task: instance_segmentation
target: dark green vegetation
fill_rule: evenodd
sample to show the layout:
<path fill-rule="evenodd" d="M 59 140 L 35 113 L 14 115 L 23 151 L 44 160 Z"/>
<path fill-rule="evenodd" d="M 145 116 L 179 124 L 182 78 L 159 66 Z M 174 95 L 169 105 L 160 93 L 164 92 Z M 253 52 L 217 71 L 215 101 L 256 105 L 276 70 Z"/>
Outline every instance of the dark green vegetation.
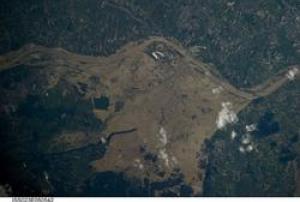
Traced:
<path fill-rule="evenodd" d="M 90 175 L 88 165 L 93 160 L 99 158 L 103 155 L 105 150 L 103 145 L 91 145 L 75 150 L 64 152 L 64 148 L 58 148 L 54 151 L 49 151 L 49 141 L 63 131 L 83 131 L 88 135 L 102 130 L 103 124 L 100 120 L 96 119 L 92 111 L 92 103 L 82 100 L 77 91 L 68 83 L 62 82 L 50 89 L 46 89 L 42 81 L 47 82 L 42 72 L 47 70 L 40 68 L 20 66 L 0 72 L 0 80 L 1 84 L 0 127 L 1 134 L 0 138 L 1 146 L 1 153 L 0 157 L 1 165 L 0 184 L 9 184 L 12 188 L 14 195 L 28 195 L 32 194 L 39 195 L 48 193 L 57 195 L 66 194 L 77 194 L 76 187 L 79 182 Z M 51 180 L 51 184 L 47 183 L 46 176 L 47 174 Z"/>
<path fill-rule="evenodd" d="M 61 47 L 74 52 L 87 55 L 110 55 L 128 42 L 143 39 L 149 36 L 158 35 L 177 39 L 200 60 L 214 65 L 226 79 L 238 87 L 248 87 L 260 83 L 291 64 L 300 64 L 300 4 L 294 0 L 242 0 L 238 1 L 220 0 L 154 0 L 150 1 L 132 0 L 125 1 L 93 0 L 86 1 L 78 0 L 9 0 L 0 3 L 0 54 L 17 49 L 28 43 L 34 43 L 50 47 Z M 99 143 L 66 151 L 63 146 L 50 150 L 49 141 L 64 131 L 74 132 L 83 131 L 89 136 L 102 131 L 105 125 L 92 114 L 92 102 L 81 99 L 87 87 L 82 83 L 80 92 L 73 86 L 62 79 L 59 84 L 49 89 L 45 87 L 49 76 L 43 67 L 29 67 L 21 65 L 0 73 L 0 159 L 1 163 L 0 184 L 10 184 L 14 195 L 39 195 L 74 196 L 79 195 L 100 196 L 141 195 L 145 196 L 154 195 L 157 191 L 162 196 L 191 195 L 191 188 L 183 184 L 180 172 L 163 182 L 153 182 L 147 178 L 141 181 L 129 179 L 121 173 L 103 173 L 93 174 L 88 166 L 90 162 L 103 156 L 107 145 Z M 300 148 L 299 133 L 299 99 L 299 80 L 290 83 L 278 92 L 266 98 L 257 99 L 239 114 L 240 120 L 238 124 L 223 131 L 218 131 L 212 139 L 207 142 L 208 163 L 203 195 L 214 196 L 292 196 L 295 188 L 293 163 L 299 161 Z M 257 123 L 257 130 L 251 133 L 254 150 L 248 153 L 239 153 L 242 136 L 245 132 L 245 124 Z M 109 107 L 109 99 L 104 96 L 94 100 L 94 107 L 105 110 Z M 144 158 L 148 161 L 156 161 L 157 156 L 146 152 Z M 115 104 L 115 111 L 121 111 L 125 104 L 122 100 Z M 230 134 L 234 128 L 238 135 L 235 140 L 230 140 Z M 99 83 L 96 77 L 94 82 Z"/>
<path fill-rule="evenodd" d="M 299 81 L 295 81 L 287 84 L 277 92 L 269 97 L 256 100 L 239 114 L 240 121 L 234 126 L 221 131 L 217 131 L 213 138 L 207 142 L 208 161 L 204 188 L 205 190 L 204 194 L 210 196 L 292 196 L 295 188 L 295 171 L 294 163 L 299 161 L 300 150 L 299 133 L 299 114 L 300 110 L 299 99 L 300 101 Z M 250 152 L 241 153 L 239 149 L 242 137 L 246 133 L 245 126 L 253 123 L 257 123 L 257 130 L 250 133 L 252 145 L 254 146 L 254 150 Z M 236 131 L 238 135 L 233 141 L 230 136 L 232 130 Z"/>
<path fill-rule="evenodd" d="M 255 0 L 251 1 L 245 0 L 240 1 L 218 0 L 160 0 L 148 1 L 132 0 L 128 1 L 98 0 L 83 1 L 79 0 L 43 1 L 28 0 L 30 1 L 14 0 L 2 2 L 0 6 L 0 52 L 3 53 L 18 48 L 27 43 L 35 43 L 52 47 L 61 47 L 79 53 L 91 55 L 108 55 L 114 52 L 121 46 L 130 41 L 144 38 L 153 35 L 158 35 L 175 38 L 188 47 L 199 46 L 197 55 L 202 60 L 214 64 L 224 77 L 234 84 L 240 87 L 252 86 L 263 81 L 289 65 L 299 63 L 300 25 L 300 3 L 293 0 Z"/>
<path fill-rule="evenodd" d="M 141 180 L 134 179 L 130 178 L 130 179 L 121 173 L 108 172 L 104 172 L 95 175 L 89 178 L 86 182 L 86 187 L 84 191 L 85 195 L 90 196 L 150 196 L 154 196 L 156 192 L 161 196 L 169 196 L 167 197 L 176 196 L 191 196 L 192 192 L 192 188 L 184 184 L 183 179 L 181 174 L 176 172 L 170 177 L 166 180 L 162 181 L 154 182 L 146 178 L 141 181 Z"/>

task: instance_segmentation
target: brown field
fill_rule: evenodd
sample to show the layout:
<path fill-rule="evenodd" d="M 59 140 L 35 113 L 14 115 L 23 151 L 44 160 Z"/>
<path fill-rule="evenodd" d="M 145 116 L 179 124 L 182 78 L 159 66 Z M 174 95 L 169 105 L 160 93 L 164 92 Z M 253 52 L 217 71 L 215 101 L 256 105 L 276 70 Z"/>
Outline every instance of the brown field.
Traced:
<path fill-rule="evenodd" d="M 107 111 L 94 109 L 94 112 L 98 118 L 105 121 L 107 128 L 100 134 L 94 134 L 93 138 L 89 139 L 83 134 L 79 133 L 74 136 L 66 133 L 53 140 L 53 143 L 67 145 L 69 149 L 80 147 L 92 142 L 96 142 L 103 138 L 108 139 L 111 134 L 119 133 L 111 137 L 107 152 L 103 158 L 90 163 L 94 172 L 111 171 L 119 171 L 139 179 L 148 178 L 152 180 L 158 180 L 167 179 L 173 172 L 179 172 L 183 174 L 185 182 L 193 188 L 195 194 L 201 194 L 204 171 L 199 164 L 200 159 L 206 159 L 202 152 L 204 140 L 211 137 L 217 129 L 216 122 L 223 102 L 231 102 L 233 111 L 237 113 L 241 110 L 252 100 L 260 96 L 265 96 L 279 88 L 284 82 L 288 81 L 284 73 L 280 73 L 277 79 L 271 79 L 264 84 L 254 88 L 241 91 L 220 78 L 210 66 L 194 59 L 176 42 L 156 37 L 146 40 L 128 44 L 115 54 L 106 58 L 100 57 L 93 57 L 77 55 L 61 49 L 50 49 L 33 45 L 29 45 L 19 50 L 0 57 L 0 69 L 3 70 L 19 64 L 29 64 L 33 66 L 46 65 L 49 70 L 49 75 L 54 75 L 49 84 L 49 89 L 63 78 L 79 88 L 79 82 L 88 85 L 88 90 L 84 92 L 84 99 L 92 99 L 104 95 L 109 97 L 110 105 Z M 115 111 L 115 104 L 122 101 L 125 106 L 119 111 Z M 145 158 L 146 153 L 157 156 L 156 162 Z M 89 80 L 92 77 L 99 77 L 99 83 L 91 84 Z M 163 53 L 156 60 L 152 52 L 158 52 Z M 214 93 L 214 89 L 221 89 Z"/>

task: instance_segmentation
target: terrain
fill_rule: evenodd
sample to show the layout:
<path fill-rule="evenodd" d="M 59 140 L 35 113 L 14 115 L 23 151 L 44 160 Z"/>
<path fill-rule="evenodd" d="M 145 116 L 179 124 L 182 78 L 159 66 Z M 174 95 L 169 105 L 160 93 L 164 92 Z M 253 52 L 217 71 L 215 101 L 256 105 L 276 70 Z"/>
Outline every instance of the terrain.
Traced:
<path fill-rule="evenodd" d="M 299 54 L 300 40 L 300 6 L 298 2 L 293 0 L 254 0 L 250 2 L 246 0 L 237 1 L 225 0 L 158 0 L 146 2 L 135 0 L 91 0 L 87 1 L 73 0 L 50 1 L 46 0 L 37 1 L 33 0 L 15 0 L 2 2 L 0 6 L 0 53 L 6 53 L 12 50 L 16 50 L 29 43 L 33 43 L 49 47 L 61 47 L 67 50 L 85 55 L 106 56 L 116 52 L 119 48 L 130 42 L 145 38 L 153 35 L 169 38 L 176 38 L 200 60 L 214 65 L 217 70 L 233 85 L 241 87 L 252 87 L 261 83 L 291 65 L 299 64 L 300 60 Z"/>
<path fill-rule="evenodd" d="M 224 130 L 218 130 L 211 139 L 206 142 L 206 149 L 208 156 L 204 186 L 204 195 L 211 196 L 299 196 L 299 178 L 297 173 L 299 172 L 299 118 L 299 79 L 294 81 L 286 83 L 277 91 L 263 98 L 257 99 L 252 102 L 238 114 L 239 122 L 231 126 Z M 226 187 L 222 182 L 226 181 Z M 233 130 L 235 135 L 233 136 Z"/>
<path fill-rule="evenodd" d="M 9 0 L 0 3 L 0 195 L 27 196 L 228 196 L 299 196 L 300 192 L 300 121 L 299 65 L 300 61 L 300 3 L 294 0 L 154 0 L 150 1 L 130 0 Z"/>
<path fill-rule="evenodd" d="M 26 161 L 33 162 L 25 157 L 26 148 L 12 149 L 19 141 L 29 147 L 28 151 L 35 152 L 39 155 L 36 159 L 43 159 L 43 170 L 39 179 L 43 194 L 55 194 L 57 189 L 65 189 L 57 187 L 57 173 L 50 175 L 51 164 L 63 161 L 57 157 L 64 156 L 70 164 L 67 168 L 71 169 L 72 181 L 85 181 L 96 173 L 116 172 L 121 173 L 145 187 L 180 177 L 180 186 L 163 186 L 151 191 L 150 195 L 162 195 L 171 191 L 179 194 L 183 184 L 194 195 L 203 195 L 205 191 L 203 186 L 206 175 L 207 159 L 212 154 L 207 153 L 206 141 L 212 138 L 215 132 L 227 130 L 239 122 L 238 114 L 250 104 L 270 95 L 287 83 L 297 81 L 299 69 L 297 65 L 287 66 L 275 76 L 257 86 L 240 89 L 235 87 L 225 80 L 212 65 L 204 63 L 194 58 L 191 53 L 176 40 L 159 37 L 151 37 L 144 40 L 128 43 L 115 53 L 107 57 L 84 56 L 67 51 L 61 48 L 48 48 L 31 43 L 17 50 L 0 56 L 1 96 L 1 123 L 2 141 L 8 144 L 2 148 L 3 159 L 16 160 L 26 170 L 28 166 Z M 81 183 L 66 190 L 62 194 L 85 194 Z M 25 156 L 13 159 L 18 155 Z M 4 171 L 2 178 L 6 179 Z"/>

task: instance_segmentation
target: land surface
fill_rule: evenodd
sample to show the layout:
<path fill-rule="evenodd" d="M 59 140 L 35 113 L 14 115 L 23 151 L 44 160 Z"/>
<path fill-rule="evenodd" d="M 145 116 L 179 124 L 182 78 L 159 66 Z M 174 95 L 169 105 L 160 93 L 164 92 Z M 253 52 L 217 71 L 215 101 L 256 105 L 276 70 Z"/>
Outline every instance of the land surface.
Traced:
<path fill-rule="evenodd" d="M 61 47 L 69 51 L 86 55 L 107 56 L 114 53 L 127 43 L 155 35 L 170 38 L 175 38 L 191 51 L 196 58 L 207 63 L 213 64 L 227 81 L 236 86 L 243 87 L 252 87 L 261 83 L 291 65 L 299 64 L 300 6 L 298 2 L 293 0 L 255 0 L 251 1 L 209 0 L 156 0 L 147 2 L 136 0 L 91 0 L 87 1 L 75 0 L 64 0 L 53 2 L 48 0 L 34 1 L 13 0 L 3 2 L 0 6 L 0 50 L 2 54 L 13 50 L 17 50 L 30 42 L 48 47 Z"/>
<path fill-rule="evenodd" d="M 1 84 L 1 91 L 4 96 L 1 101 L 1 108 L 6 116 L 11 116 L 15 113 L 35 113 L 37 104 L 32 105 L 27 99 L 34 94 L 40 96 L 46 108 L 52 106 L 56 102 L 66 103 L 75 101 L 74 107 L 79 106 L 84 108 L 70 112 L 63 109 L 59 110 L 56 115 L 62 121 L 71 114 L 72 126 L 53 131 L 43 141 L 38 141 L 37 145 L 45 155 L 59 155 L 68 152 L 75 152 L 87 147 L 92 147 L 95 151 L 100 146 L 105 148 L 104 154 L 85 161 L 88 171 L 92 173 L 101 173 L 111 171 L 122 173 L 142 183 L 147 179 L 148 183 L 165 181 L 175 175 L 182 175 L 183 184 L 191 188 L 193 195 L 202 195 L 206 168 L 203 162 L 207 157 L 205 151 L 205 141 L 213 136 L 218 128 L 217 121 L 223 108 L 223 103 L 228 103 L 231 113 L 237 114 L 253 101 L 273 93 L 284 84 L 291 80 L 287 75 L 292 69 L 294 73 L 293 80 L 298 78 L 299 67 L 295 65 L 287 67 L 274 77 L 259 85 L 251 88 L 239 89 L 224 80 L 214 67 L 195 59 L 178 41 L 157 37 L 151 37 L 147 39 L 129 43 L 113 54 L 107 57 L 84 56 L 67 51 L 61 48 L 47 48 L 39 45 L 29 44 L 17 50 L 0 56 L 0 68 L 2 75 L 17 68 L 29 73 L 29 79 L 23 80 L 23 76 L 11 76 Z M 33 107 L 31 111 L 22 110 L 23 105 Z M 164 189 L 155 190 L 154 195 L 161 195 Z M 17 79 L 17 84 L 12 84 L 11 79 Z M 51 192 L 51 188 L 46 188 L 45 193 Z M 55 100 L 46 101 L 48 96 Z M 36 115 L 25 115 L 31 117 Z"/>

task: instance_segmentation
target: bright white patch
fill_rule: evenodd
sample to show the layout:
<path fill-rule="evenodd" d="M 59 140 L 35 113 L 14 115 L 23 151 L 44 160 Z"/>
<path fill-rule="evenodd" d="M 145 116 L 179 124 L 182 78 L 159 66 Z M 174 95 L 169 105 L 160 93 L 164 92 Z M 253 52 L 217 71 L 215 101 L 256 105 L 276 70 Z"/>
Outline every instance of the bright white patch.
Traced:
<path fill-rule="evenodd" d="M 176 157 L 174 156 L 172 156 L 171 161 L 173 165 L 177 165 L 178 163 L 178 161 Z"/>
<path fill-rule="evenodd" d="M 49 180 L 49 176 L 47 172 L 45 170 L 44 172 L 44 176 L 46 181 L 48 182 Z"/>
<path fill-rule="evenodd" d="M 248 145 L 246 148 L 247 153 L 248 152 L 251 152 L 253 150 L 253 146 L 252 145 Z"/>
<path fill-rule="evenodd" d="M 156 51 L 156 54 L 160 55 L 161 57 L 165 57 L 165 56 L 162 52 Z"/>
<path fill-rule="evenodd" d="M 144 165 L 142 164 L 140 159 L 135 159 L 134 164 L 133 163 L 134 167 L 140 168 L 138 169 L 142 170 L 144 169 Z"/>
<path fill-rule="evenodd" d="M 162 126 L 159 131 L 159 135 L 160 143 L 161 141 L 162 145 L 166 145 L 168 140 L 167 137 L 167 132 L 166 131 Z"/>
<path fill-rule="evenodd" d="M 165 149 L 163 149 L 159 150 L 159 152 L 158 157 L 164 161 L 166 167 L 169 167 L 169 161 L 168 154 L 167 154 Z"/>
<path fill-rule="evenodd" d="M 106 143 L 106 139 L 103 137 L 101 137 L 101 143 L 104 144 Z"/>
<path fill-rule="evenodd" d="M 224 87 L 221 86 L 217 87 L 213 89 L 212 88 L 212 93 L 215 94 L 220 94 L 222 92 L 223 88 Z"/>
<path fill-rule="evenodd" d="M 236 138 L 237 134 L 234 130 L 231 132 L 231 139 L 234 140 Z"/>
<path fill-rule="evenodd" d="M 159 149 L 158 153 L 158 157 L 162 160 L 164 161 L 166 167 L 169 167 L 170 163 L 169 165 L 169 157 L 167 153 L 166 146 L 168 142 L 167 135 L 167 130 L 166 132 L 165 128 L 161 127 L 159 130 L 158 135 L 160 145 L 159 143 L 158 145 Z"/>
<path fill-rule="evenodd" d="M 139 169 L 141 169 L 141 171 L 144 167 L 144 165 L 143 164 L 139 164 Z"/>
<path fill-rule="evenodd" d="M 217 126 L 219 129 L 224 128 L 227 124 L 232 123 L 236 123 L 238 120 L 238 118 L 236 114 L 232 109 L 232 104 L 229 102 L 222 102 L 222 110 L 219 112 L 218 117 L 216 121 Z"/>
<path fill-rule="evenodd" d="M 291 71 L 290 69 L 286 75 L 289 80 L 294 80 L 295 77 L 298 71 L 298 68 L 295 67 L 291 69 Z"/>
<path fill-rule="evenodd" d="M 227 6 L 230 7 L 234 6 L 235 4 L 234 0 L 233 2 L 227 2 Z"/>
<path fill-rule="evenodd" d="M 151 53 L 153 57 L 157 60 L 161 57 L 164 57 L 165 56 L 162 52 L 156 51 Z"/>
<path fill-rule="evenodd" d="M 256 130 L 256 124 L 252 124 L 250 125 L 246 125 L 245 127 L 247 132 L 251 132 Z"/>
<path fill-rule="evenodd" d="M 152 56 L 157 60 L 159 58 L 155 52 L 152 52 Z"/>
<path fill-rule="evenodd" d="M 249 134 L 246 134 L 246 135 L 242 137 L 242 142 L 241 140 L 242 144 L 249 144 L 251 140 L 251 138 Z"/>
<path fill-rule="evenodd" d="M 245 152 L 245 148 L 241 146 L 240 145 L 239 150 L 242 154 L 243 153 Z"/>

